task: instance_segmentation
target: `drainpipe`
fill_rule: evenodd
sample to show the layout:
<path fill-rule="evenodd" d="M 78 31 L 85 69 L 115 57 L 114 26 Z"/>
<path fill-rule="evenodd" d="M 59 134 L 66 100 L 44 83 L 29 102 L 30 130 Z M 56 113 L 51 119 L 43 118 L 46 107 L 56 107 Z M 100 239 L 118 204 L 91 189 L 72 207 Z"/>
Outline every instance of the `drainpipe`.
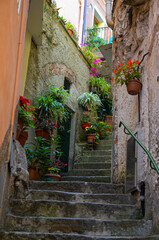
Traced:
<path fill-rule="evenodd" d="M 82 44 L 84 42 L 84 38 L 86 25 L 86 21 L 87 7 L 87 0 L 85 0 L 84 7 L 84 12 L 83 23 L 82 36 Z"/>
<path fill-rule="evenodd" d="M 112 19 L 112 0 L 106 0 L 106 20 L 108 27 L 110 27 L 113 31 L 114 25 L 114 23 Z"/>

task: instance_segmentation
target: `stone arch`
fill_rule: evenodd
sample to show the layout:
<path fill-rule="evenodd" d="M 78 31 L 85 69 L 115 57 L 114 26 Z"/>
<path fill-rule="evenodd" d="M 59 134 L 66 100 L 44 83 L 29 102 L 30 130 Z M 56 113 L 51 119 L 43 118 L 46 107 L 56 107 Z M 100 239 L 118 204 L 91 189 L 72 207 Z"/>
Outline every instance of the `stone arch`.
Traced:
<path fill-rule="evenodd" d="M 50 63 L 46 65 L 42 68 L 41 75 L 42 79 L 45 83 L 46 79 L 46 76 L 57 75 L 62 75 L 66 78 L 69 79 L 69 80 L 71 84 L 74 83 L 75 85 L 76 81 L 77 81 L 75 76 L 73 72 L 63 64 L 55 63 Z"/>

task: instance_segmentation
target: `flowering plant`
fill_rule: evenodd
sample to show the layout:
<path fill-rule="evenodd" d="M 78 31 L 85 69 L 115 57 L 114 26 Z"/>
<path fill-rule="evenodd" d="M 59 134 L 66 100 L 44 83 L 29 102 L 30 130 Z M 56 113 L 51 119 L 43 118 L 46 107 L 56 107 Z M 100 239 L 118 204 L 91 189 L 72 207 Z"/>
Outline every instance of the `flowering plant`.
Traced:
<path fill-rule="evenodd" d="M 91 120 L 90 119 L 89 115 L 87 111 L 86 111 L 82 113 L 81 119 L 81 123 L 87 123 Z"/>
<path fill-rule="evenodd" d="M 66 22 L 65 25 L 66 30 L 67 29 L 71 29 L 72 31 L 72 36 L 77 42 L 78 40 L 78 35 L 76 29 L 72 23 L 70 22 Z"/>
<path fill-rule="evenodd" d="M 106 124 L 108 123 L 101 121 L 97 123 L 96 122 L 96 126 L 95 124 L 97 131 L 99 131 L 101 135 L 108 135 L 108 131 L 112 130 L 111 129 L 111 126 L 109 125 Z"/>
<path fill-rule="evenodd" d="M 130 58 L 127 62 L 127 64 L 123 65 L 123 64 L 121 61 L 115 69 L 113 69 L 113 74 L 114 72 L 115 76 L 112 80 L 113 82 L 115 79 L 115 83 L 118 84 L 120 82 L 121 85 L 126 84 L 127 84 L 130 79 L 133 79 L 140 80 L 140 77 L 139 66 L 141 62 L 137 61 L 132 62 Z"/>
<path fill-rule="evenodd" d="M 102 66 L 102 64 L 101 59 L 96 56 L 90 49 L 88 44 L 85 44 L 81 43 L 81 49 L 83 53 L 89 62 L 91 66 L 91 70 L 90 75 L 91 75 L 95 76 L 99 71 Z"/>
<path fill-rule="evenodd" d="M 97 128 L 96 128 L 95 124 L 91 124 L 90 126 L 85 128 L 85 132 L 88 133 L 96 133 L 97 132 Z"/>
<path fill-rule="evenodd" d="M 62 170 L 63 169 L 68 165 L 68 164 L 61 162 L 60 157 L 56 159 L 55 162 L 52 163 L 48 169 L 49 173 L 54 174 L 59 174 Z"/>
<path fill-rule="evenodd" d="M 34 111 L 35 113 L 35 107 L 30 105 L 30 103 L 29 99 L 23 98 L 25 97 L 20 96 L 19 105 L 19 115 L 22 120 L 23 120 L 24 124 L 24 128 L 23 130 L 27 128 L 28 127 L 36 128 L 35 127 L 33 123 L 33 121 L 35 118 Z"/>

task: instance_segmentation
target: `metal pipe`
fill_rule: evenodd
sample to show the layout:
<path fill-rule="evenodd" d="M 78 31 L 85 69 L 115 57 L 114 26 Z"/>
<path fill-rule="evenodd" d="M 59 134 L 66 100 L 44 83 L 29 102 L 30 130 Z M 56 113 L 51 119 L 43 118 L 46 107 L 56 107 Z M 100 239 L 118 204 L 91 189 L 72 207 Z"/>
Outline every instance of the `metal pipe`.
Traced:
<path fill-rule="evenodd" d="M 86 22 L 87 8 L 87 0 L 85 0 L 84 7 L 84 13 L 83 24 L 82 37 L 82 44 L 84 42 L 84 38 L 85 32 L 86 28 L 85 30 L 86 26 Z"/>
<path fill-rule="evenodd" d="M 112 0 L 106 0 L 106 21 L 108 26 L 113 30 L 114 26 L 114 23 L 112 19 Z"/>

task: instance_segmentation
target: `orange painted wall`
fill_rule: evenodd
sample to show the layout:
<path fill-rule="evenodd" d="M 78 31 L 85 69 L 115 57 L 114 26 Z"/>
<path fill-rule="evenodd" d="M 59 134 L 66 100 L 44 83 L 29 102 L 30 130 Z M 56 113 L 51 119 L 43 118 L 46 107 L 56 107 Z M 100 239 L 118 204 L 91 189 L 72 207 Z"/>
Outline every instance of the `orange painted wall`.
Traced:
<path fill-rule="evenodd" d="M 20 86 L 22 66 L 23 50 L 24 41 L 26 29 L 26 25 L 28 13 L 28 8 L 29 0 L 21 0 L 21 4 L 19 13 L 18 15 L 18 11 L 17 0 L 1 0 L 0 3 L 0 146 L 9 127 L 13 123 L 15 108 L 18 103 L 20 91 Z"/>

